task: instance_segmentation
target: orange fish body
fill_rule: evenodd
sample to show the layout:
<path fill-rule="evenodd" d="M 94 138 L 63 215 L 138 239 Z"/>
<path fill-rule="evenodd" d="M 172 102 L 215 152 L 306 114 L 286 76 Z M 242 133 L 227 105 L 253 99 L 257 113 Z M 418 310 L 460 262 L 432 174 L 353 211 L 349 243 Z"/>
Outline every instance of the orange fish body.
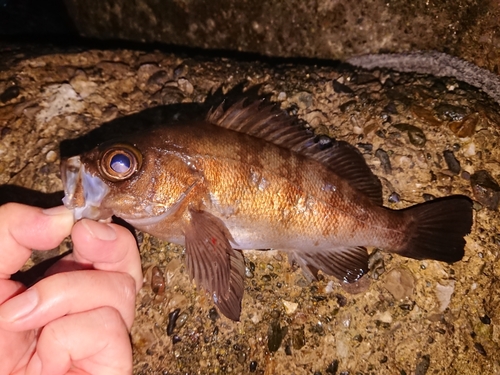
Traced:
<path fill-rule="evenodd" d="M 175 124 L 158 127 L 145 134 L 136 134 L 133 138 L 108 142 L 85 154 L 71 158 L 63 163 L 62 170 L 66 196 L 64 201 L 67 206 L 74 209 L 76 218 L 105 219 L 115 214 L 137 228 L 167 241 L 185 245 L 188 270 L 197 283 L 211 293 L 216 304 L 225 315 L 234 320 L 239 318 L 244 285 L 244 259 L 240 249 L 280 249 L 288 252 L 291 260 L 299 264 L 308 277 L 314 278 L 319 270 L 347 282 L 358 280 L 367 270 L 368 255 L 365 246 L 373 246 L 418 259 L 428 258 L 451 262 L 460 260 L 464 254 L 465 236 L 470 230 L 472 223 L 472 209 L 470 199 L 457 196 L 438 200 L 398 211 L 382 207 L 382 186 L 366 164 L 361 154 L 350 144 L 316 136 L 292 123 L 293 119 L 271 106 L 256 102 L 245 107 L 242 100 L 225 111 L 221 105 L 204 120 L 187 125 Z"/>

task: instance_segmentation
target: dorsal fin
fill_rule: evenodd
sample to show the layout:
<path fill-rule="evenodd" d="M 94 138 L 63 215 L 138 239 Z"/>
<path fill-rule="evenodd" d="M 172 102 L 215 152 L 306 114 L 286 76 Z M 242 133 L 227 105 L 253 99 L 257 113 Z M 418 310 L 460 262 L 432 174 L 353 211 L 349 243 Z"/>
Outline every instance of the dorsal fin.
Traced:
<path fill-rule="evenodd" d="M 340 177 L 348 180 L 351 185 L 367 196 L 377 205 L 382 205 L 382 187 L 380 181 L 373 173 L 366 163 L 361 153 L 353 146 L 346 142 L 334 140 L 324 135 L 317 136 L 311 131 L 296 124 L 296 119 L 265 100 L 255 101 L 246 106 L 243 98 L 224 111 L 224 102 L 208 113 L 206 120 L 212 124 L 260 138 L 267 141 L 318 161 Z"/>

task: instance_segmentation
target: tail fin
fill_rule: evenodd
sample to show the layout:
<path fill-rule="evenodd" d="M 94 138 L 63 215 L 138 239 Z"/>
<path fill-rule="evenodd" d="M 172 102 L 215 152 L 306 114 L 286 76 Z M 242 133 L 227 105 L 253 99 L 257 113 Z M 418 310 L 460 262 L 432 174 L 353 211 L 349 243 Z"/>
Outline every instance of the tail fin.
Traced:
<path fill-rule="evenodd" d="M 454 196 L 438 199 L 414 206 L 404 210 L 410 221 L 410 232 L 405 246 L 397 252 L 400 255 L 416 259 L 432 259 L 451 263 L 461 260 L 464 254 L 465 241 L 464 236 L 470 233 L 472 224 L 472 201 L 466 196 Z"/>

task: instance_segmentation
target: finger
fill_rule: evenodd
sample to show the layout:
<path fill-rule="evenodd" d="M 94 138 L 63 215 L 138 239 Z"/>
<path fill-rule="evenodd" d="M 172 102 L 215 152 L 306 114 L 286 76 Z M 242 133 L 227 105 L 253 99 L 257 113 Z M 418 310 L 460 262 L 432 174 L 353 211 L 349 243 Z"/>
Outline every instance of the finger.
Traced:
<path fill-rule="evenodd" d="M 14 296 L 24 291 L 27 288 L 21 283 L 16 281 L 6 280 L 0 280 L 0 304 Z"/>
<path fill-rule="evenodd" d="M 88 312 L 69 315 L 53 321 L 43 328 L 38 341 L 36 352 L 28 366 L 26 374 L 33 375 L 46 375 L 73 374 L 112 375 L 132 374 L 132 352 L 126 325 L 121 318 L 120 314 L 115 309 L 108 307 L 102 307 Z"/>
<path fill-rule="evenodd" d="M 0 264 L 0 278 L 9 278 L 11 274 L 16 273 L 31 255 L 31 249 L 44 250 L 55 248 L 70 233 L 73 222 L 73 217 L 70 211 L 61 206 L 53 209 L 45 210 L 38 208 L 15 203 L 8 203 L 0 207 L 0 258 L 2 261 Z"/>
<path fill-rule="evenodd" d="M 0 330 L 0 351 L 2 360 L 0 362 L 0 374 L 11 374 L 16 373 L 16 371 L 25 366 L 34 350 L 35 335 L 35 331 L 13 332 Z"/>
<path fill-rule="evenodd" d="M 0 306 L 0 329 L 15 331 L 20 331 L 39 328 L 54 320 L 66 315 L 87 311 L 104 306 L 110 306 L 119 311 L 128 328 L 132 326 L 135 312 L 135 283 L 132 277 L 125 273 L 99 271 L 95 270 L 80 271 L 61 273 L 54 275 L 42 280 L 24 292 L 10 299 Z"/>
<path fill-rule="evenodd" d="M 73 242 L 73 252 L 54 265 L 46 274 L 52 274 L 64 271 L 68 271 L 76 269 L 91 268 L 108 271 L 122 272 L 127 273 L 133 277 L 136 283 L 136 288 L 137 292 L 141 288 L 143 280 L 140 257 L 134 236 L 124 227 L 114 224 L 109 224 L 83 219 L 74 225 L 71 235 Z"/>

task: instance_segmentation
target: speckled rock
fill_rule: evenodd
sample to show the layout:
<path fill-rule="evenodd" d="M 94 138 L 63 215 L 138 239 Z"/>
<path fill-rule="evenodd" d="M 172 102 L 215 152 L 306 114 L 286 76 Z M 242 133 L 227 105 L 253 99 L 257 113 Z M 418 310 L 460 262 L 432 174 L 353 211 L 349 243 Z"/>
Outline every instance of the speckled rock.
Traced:
<path fill-rule="evenodd" d="M 397 52 L 413 50 L 433 50 L 444 51 L 471 61 L 492 71 L 498 68 L 500 37 L 500 4 L 495 1 L 483 0 L 450 2 L 435 0 L 406 2 L 377 0 L 368 2 L 338 1 L 327 0 L 261 1 L 244 2 L 231 0 L 215 1 L 174 1 L 160 2 L 152 0 L 131 1 L 123 0 L 66 0 L 71 17 L 82 35 L 102 39 L 121 39 L 145 42 L 157 42 L 194 47 L 249 52 L 272 56 L 291 57 L 307 57 L 329 59 L 343 59 L 355 55 L 385 51 Z"/>

